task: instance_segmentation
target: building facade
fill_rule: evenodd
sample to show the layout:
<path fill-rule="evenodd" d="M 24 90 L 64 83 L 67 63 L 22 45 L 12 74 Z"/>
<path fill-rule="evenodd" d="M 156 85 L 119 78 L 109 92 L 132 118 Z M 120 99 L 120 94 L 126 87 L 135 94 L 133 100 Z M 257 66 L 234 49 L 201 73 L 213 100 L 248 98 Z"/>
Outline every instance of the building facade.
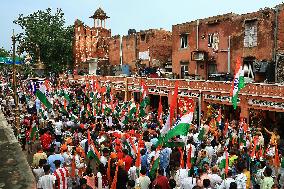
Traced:
<path fill-rule="evenodd" d="M 164 65 L 171 57 L 171 51 L 172 45 L 171 32 L 160 29 L 152 29 L 144 31 L 137 32 L 130 28 L 128 35 L 121 37 L 116 36 L 111 39 L 110 46 L 110 65 L 117 65 L 121 61 L 122 64 L 128 65 L 131 72 L 136 72 L 139 67 L 159 67 Z M 118 49 L 121 49 L 119 54 Z"/>
<path fill-rule="evenodd" d="M 188 23 L 173 25 L 172 29 L 173 39 L 172 53 L 173 67 L 173 72 L 179 74 L 180 78 L 186 78 L 186 76 L 192 76 L 193 78 L 208 79 L 217 74 L 224 74 L 229 73 L 233 75 L 237 59 L 241 58 L 243 67 L 245 70 L 245 76 L 256 82 L 263 82 L 264 80 L 275 81 L 275 65 L 278 60 L 277 58 L 283 49 L 283 42 L 284 38 L 283 27 L 284 22 L 283 17 L 283 6 L 280 5 L 275 8 L 268 8 L 262 9 L 256 12 L 240 15 L 231 13 L 188 22 Z"/>
<path fill-rule="evenodd" d="M 111 30 L 106 28 L 106 20 L 109 18 L 103 10 L 100 8 L 95 11 L 95 13 L 90 18 L 94 20 L 94 26 L 90 27 L 84 24 L 82 21 L 78 20 L 75 21 L 75 34 L 73 44 L 73 51 L 75 66 L 75 70 L 78 72 L 90 73 L 90 70 L 96 71 L 97 70 L 102 70 L 109 65 L 109 44 L 111 36 Z"/>

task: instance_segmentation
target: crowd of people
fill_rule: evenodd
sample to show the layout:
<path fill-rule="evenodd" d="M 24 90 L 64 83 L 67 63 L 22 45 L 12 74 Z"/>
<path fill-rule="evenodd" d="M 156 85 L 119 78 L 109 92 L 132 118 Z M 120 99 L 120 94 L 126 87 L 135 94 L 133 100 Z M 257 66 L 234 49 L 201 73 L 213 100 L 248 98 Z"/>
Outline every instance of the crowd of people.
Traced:
<path fill-rule="evenodd" d="M 280 136 L 277 134 L 277 130 L 269 131 L 261 125 L 250 125 L 243 120 L 224 120 L 221 108 L 209 112 L 205 112 L 199 126 L 192 115 L 191 108 L 185 109 L 181 112 L 176 108 L 173 114 L 167 112 L 163 106 L 162 120 L 158 117 L 162 114 L 150 106 L 147 99 L 147 91 L 144 85 L 139 103 L 133 100 L 127 101 L 115 95 L 110 83 L 103 83 L 89 78 L 81 81 L 48 79 L 42 81 L 28 80 L 19 82 L 18 93 L 20 113 L 20 124 L 18 129 L 15 124 L 14 117 L 15 102 L 12 89 L 8 79 L 0 87 L 1 110 L 15 130 L 15 134 L 18 138 L 23 150 L 33 157 L 31 165 L 37 184 L 37 188 L 48 189 L 56 188 L 61 189 L 83 188 L 88 189 L 147 189 L 151 188 L 160 189 L 197 189 L 202 188 L 211 189 L 257 189 L 284 188 L 284 159 L 281 154 L 283 154 L 279 147 Z M 186 127 L 182 124 L 186 117 L 192 118 Z M 187 128 L 180 133 L 174 132 L 179 127 Z"/>

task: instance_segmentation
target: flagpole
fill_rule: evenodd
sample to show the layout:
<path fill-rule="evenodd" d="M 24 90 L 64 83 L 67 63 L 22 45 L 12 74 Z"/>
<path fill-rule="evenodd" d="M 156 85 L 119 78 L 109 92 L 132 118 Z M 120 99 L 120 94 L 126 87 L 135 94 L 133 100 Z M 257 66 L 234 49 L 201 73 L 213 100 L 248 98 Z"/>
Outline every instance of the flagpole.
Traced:
<path fill-rule="evenodd" d="M 13 90 L 14 94 L 15 108 L 15 126 L 17 130 L 17 133 L 18 135 L 20 130 L 19 125 L 19 106 L 18 101 L 17 88 L 17 84 L 16 69 L 15 54 L 15 50 L 16 38 L 14 33 L 14 29 L 13 31 L 12 39 L 13 49 Z"/>
<path fill-rule="evenodd" d="M 128 80 L 126 76 L 125 81 L 125 97 L 124 101 L 127 102 L 128 100 Z"/>
<path fill-rule="evenodd" d="M 201 99 L 202 95 L 201 91 L 199 91 L 198 104 L 198 127 L 202 126 L 201 125 Z"/>

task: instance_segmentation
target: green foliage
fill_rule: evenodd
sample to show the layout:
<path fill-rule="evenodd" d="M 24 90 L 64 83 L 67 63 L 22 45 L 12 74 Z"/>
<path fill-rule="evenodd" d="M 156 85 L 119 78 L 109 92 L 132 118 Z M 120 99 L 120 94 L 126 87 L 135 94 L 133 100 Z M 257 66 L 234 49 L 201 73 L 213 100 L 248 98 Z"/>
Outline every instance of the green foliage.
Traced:
<path fill-rule="evenodd" d="M 5 48 L 0 48 L 0 57 L 8 57 L 9 56 L 9 52 L 4 49 Z"/>
<path fill-rule="evenodd" d="M 19 36 L 20 42 L 19 49 L 20 53 L 25 52 L 29 52 L 33 59 L 33 62 L 38 59 L 39 54 L 41 59 L 41 60 L 46 66 L 47 71 L 51 71 L 60 72 L 68 66 L 71 67 L 73 63 L 72 52 L 73 26 L 64 27 L 65 23 L 64 14 L 61 9 L 57 9 L 55 13 L 52 13 L 52 10 L 49 8 L 44 11 L 40 10 L 31 14 L 27 16 L 19 15 L 18 19 L 13 22 L 17 24 L 25 31 Z"/>

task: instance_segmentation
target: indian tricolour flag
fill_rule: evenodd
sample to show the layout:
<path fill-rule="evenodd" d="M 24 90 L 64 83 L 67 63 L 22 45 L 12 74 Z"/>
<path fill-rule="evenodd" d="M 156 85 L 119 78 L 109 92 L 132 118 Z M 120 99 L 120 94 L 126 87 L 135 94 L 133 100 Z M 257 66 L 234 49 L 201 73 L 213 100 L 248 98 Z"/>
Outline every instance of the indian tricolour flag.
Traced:
<path fill-rule="evenodd" d="M 135 118 L 137 109 L 136 105 L 134 101 L 135 100 L 133 100 L 129 108 L 129 116 L 130 120 L 133 120 Z"/>
<path fill-rule="evenodd" d="M 239 91 L 243 88 L 245 84 L 244 83 L 244 70 L 242 69 L 240 57 L 239 59 L 238 57 L 236 65 L 235 72 L 234 80 L 233 80 L 231 92 L 232 102 L 234 109 L 236 109 L 238 101 L 238 95 Z"/>
<path fill-rule="evenodd" d="M 146 84 L 146 82 L 145 84 L 142 80 L 141 86 L 141 90 L 142 98 L 141 105 L 139 106 L 145 107 L 150 104 L 150 100 L 148 96 L 148 88 Z"/>
<path fill-rule="evenodd" d="M 46 87 L 45 85 L 41 85 L 39 89 L 40 90 L 36 90 L 36 95 L 37 97 L 41 102 L 47 109 L 51 109 L 52 107 L 52 105 L 49 101 L 46 95 Z"/>
<path fill-rule="evenodd" d="M 192 107 L 188 114 L 183 115 L 180 120 L 176 125 L 176 126 L 169 130 L 165 137 L 165 141 L 167 141 L 172 138 L 176 136 L 181 135 L 186 136 L 189 130 L 191 122 L 192 122 L 193 118 L 193 116 L 194 108 Z"/>

